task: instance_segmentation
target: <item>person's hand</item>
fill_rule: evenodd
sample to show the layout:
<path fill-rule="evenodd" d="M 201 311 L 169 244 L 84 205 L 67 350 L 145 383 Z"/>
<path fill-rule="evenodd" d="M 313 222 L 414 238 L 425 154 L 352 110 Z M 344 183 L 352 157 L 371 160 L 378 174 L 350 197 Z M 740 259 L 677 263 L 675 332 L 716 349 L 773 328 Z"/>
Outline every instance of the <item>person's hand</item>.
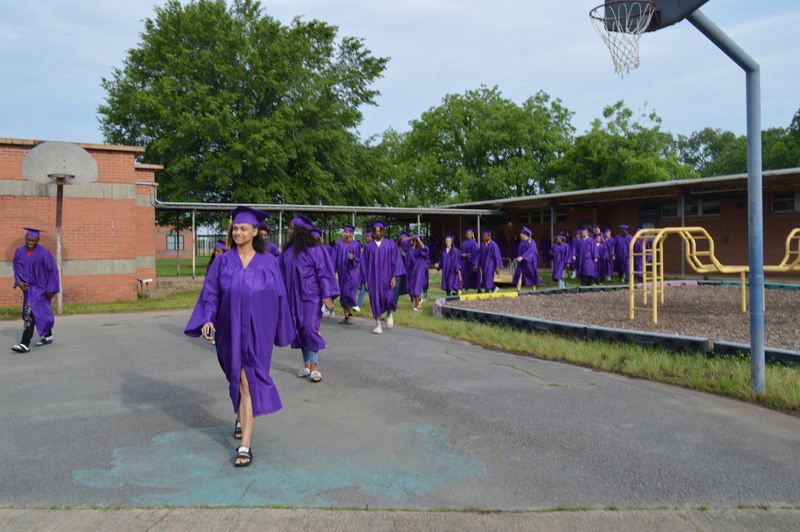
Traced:
<path fill-rule="evenodd" d="M 46 292 L 45 294 L 46 298 L 51 299 L 55 296 L 55 293 Z"/>
<path fill-rule="evenodd" d="M 29 288 L 28 284 L 23 281 L 21 281 L 18 283 L 18 287 L 23 291 L 27 291 Z"/>
<path fill-rule="evenodd" d="M 209 322 L 205 324 L 204 324 L 201 329 L 203 338 L 210 341 L 212 339 L 211 332 L 216 332 L 216 330 L 214 324 L 210 322 Z"/>
<path fill-rule="evenodd" d="M 495 269 L 495 275 L 499 275 L 500 273 L 500 269 L 501 268 L 497 267 Z"/>
<path fill-rule="evenodd" d="M 434 264 L 435 268 L 435 269 L 439 270 L 439 264 L 438 262 Z"/>
<path fill-rule="evenodd" d="M 329 313 L 332 309 L 333 311 L 334 305 L 332 299 L 333 298 L 327 297 L 323 299 L 323 303 L 328 310 Z"/>
<path fill-rule="evenodd" d="M 478 271 L 478 266 L 476 265 L 473 267 L 473 271 Z"/>
<path fill-rule="evenodd" d="M 462 253 L 459 255 L 463 258 L 466 258 L 467 254 L 466 256 L 466 253 Z"/>
<path fill-rule="evenodd" d="M 598 262 L 598 259 L 596 258 L 595 257 L 594 262 Z"/>
<path fill-rule="evenodd" d="M 391 279 L 390 283 L 390 287 L 394 289 L 396 285 L 396 277 L 393 276 Z"/>
<path fill-rule="evenodd" d="M 369 289 L 368 282 L 365 282 L 364 285 L 366 291 L 369 292 Z"/>
<path fill-rule="evenodd" d="M 523 259 L 523 257 L 519 256 L 521 257 L 517 257 L 516 261 L 519 262 L 521 262 Z"/>
<path fill-rule="evenodd" d="M 353 261 L 354 257 L 352 253 L 348 253 L 348 259 Z"/>

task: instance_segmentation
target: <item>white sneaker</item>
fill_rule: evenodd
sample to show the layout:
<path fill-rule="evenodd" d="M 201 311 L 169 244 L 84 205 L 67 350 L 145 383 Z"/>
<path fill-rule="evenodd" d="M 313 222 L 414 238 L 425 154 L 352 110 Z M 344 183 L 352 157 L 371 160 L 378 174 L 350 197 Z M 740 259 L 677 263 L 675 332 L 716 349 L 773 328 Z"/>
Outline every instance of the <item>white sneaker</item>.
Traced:
<path fill-rule="evenodd" d="M 417 308 L 412 308 L 412 311 L 415 312 L 419 312 L 419 309 Z"/>
<path fill-rule="evenodd" d="M 388 329 L 394 328 L 393 327 L 394 323 L 393 321 L 393 317 L 392 313 L 388 313 L 387 316 L 386 321 L 386 325 Z"/>
<path fill-rule="evenodd" d="M 53 336 L 51 333 L 51 335 L 43 337 L 34 345 L 39 346 L 47 345 L 53 343 Z"/>
<path fill-rule="evenodd" d="M 500 287 L 495 286 L 493 292 L 494 293 L 496 293 L 500 291 L 499 288 Z"/>
<path fill-rule="evenodd" d="M 375 334 L 382 334 L 382 329 L 380 325 L 376 327 L 375 327 L 372 332 Z"/>
<path fill-rule="evenodd" d="M 356 306 L 352 307 L 352 309 L 354 312 L 360 312 L 360 310 L 361 310 L 359 306 Z"/>
<path fill-rule="evenodd" d="M 16 352 L 22 353 L 26 353 L 30 352 L 30 348 L 26 346 L 23 344 L 16 344 L 18 345 L 14 345 L 11 349 Z"/>

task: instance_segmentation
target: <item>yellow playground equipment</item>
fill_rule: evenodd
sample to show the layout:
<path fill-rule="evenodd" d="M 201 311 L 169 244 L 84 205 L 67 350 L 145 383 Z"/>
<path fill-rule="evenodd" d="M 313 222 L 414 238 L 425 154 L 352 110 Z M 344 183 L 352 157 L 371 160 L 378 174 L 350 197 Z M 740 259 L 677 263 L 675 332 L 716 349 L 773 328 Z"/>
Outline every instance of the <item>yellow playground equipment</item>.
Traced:
<path fill-rule="evenodd" d="M 629 268 L 630 320 L 634 319 L 635 310 L 651 311 L 653 323 L 657 323 L 658 314 L 657 310 L 658 302 L 664 303 L 664 242 L 670 234 L 676 233 L 684 240 L 686 260 L 696 273 L 740 274 L 742 313 L 747 311 L 745 274 L 749 273 L 749 266 L 726 266 L 720 263 L 714 254 L 714 241 L 703 227 L 670 227 L 642 229 L 636 232 L 631 241 L 629 251 Z M 764 266 L 764 272 L 800 272 L 800 228 L 794 228 L 785 241 L 785 255 L 779 265 Z M 635 307 L 636 292 L 642 294 L 642 307 Z M 634 271 L 634 258 L 641 258 L 641 271 Z M 641 286 L 637 288 L 635 282 L 635 276 L 642 276 Z M 641 238 L 641 250 L 634 252 L 634 246 Z"/>

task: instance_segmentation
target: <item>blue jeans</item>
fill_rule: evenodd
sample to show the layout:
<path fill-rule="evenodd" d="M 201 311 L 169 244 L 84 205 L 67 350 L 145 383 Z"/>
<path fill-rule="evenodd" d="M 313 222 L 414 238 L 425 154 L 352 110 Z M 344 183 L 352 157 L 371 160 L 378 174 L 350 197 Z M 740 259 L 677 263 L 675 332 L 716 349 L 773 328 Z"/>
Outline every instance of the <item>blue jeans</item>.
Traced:
<path fill-rule="evenodd" d="M 360 289 L 359 289 L 357 297 L 357 306 L 360 307 L 362 306 L 363 302 L 366 292 L 365 284 L 361 283 Z"/>
<path fill-rule="evenodd" d="M 398 302 L 399 301 L 400 291 L 402 285 L 404 281 L 406 276 L 405 275 L 401 275 L 396 277 L 396 282 L 394 290 L 394 302 L 396 307 Z"/>
<path fill-rule="evenodd" d="M 304 364 L 314 364 L 318 363 L 318 351 L 310 351 L 303 349 L 301 349 L 303 356 L 303 360 Z"/>

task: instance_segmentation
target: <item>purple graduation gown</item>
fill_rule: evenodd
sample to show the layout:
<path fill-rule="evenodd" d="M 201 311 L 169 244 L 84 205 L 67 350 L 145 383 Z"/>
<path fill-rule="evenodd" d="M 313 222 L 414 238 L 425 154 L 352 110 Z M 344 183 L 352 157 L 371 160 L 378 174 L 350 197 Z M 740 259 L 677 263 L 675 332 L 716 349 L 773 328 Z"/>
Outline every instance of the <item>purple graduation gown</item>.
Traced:
<path fill-rule="evenodd" d="M 597 258 L 599 264 L 599 246 L 594 242 L 588 239 L 580 246 L 580 254 L 578 257 L 578 269 L 580 277 L 597 277 L 597 264 L 594 259 Z"/>
<path fill-rule="evenodd" d="M 429 250 L 427 246 L 408 250 L 406 257 L 406 284 L 409 295 L 415 297 L 421 295 L 423 288 L 427 286 L 430 260 Z"/>
<path fill-rule="evenodd" d="M 628 274 L 629 272 L 630 243 L 632 239 L 632 235 L 629 234 L 624 236 L 620 235 L 615 238 L 615 254 L 614 271 L 619 273 Z"/>
<path fill-rule="evenodd" d="M 615 237 L 612 236 L 605 239 L 604 243 L 607 249 L 608 255 L 608 259 L 605 266 L 605 276 L 609 277 L 613 275 L 614 269 L 614 258 L 616 246 Z"/>
<path fill-rule="evenodd" d="M 586 265 L 582 258 L 586 244 L 593 243 L 590 238 L 584 239 L 581 237 L 574 237 L 573 256 L 576 257 L 573 262 L 573 267 L 579 276 L 593 276 L 594 266 L 589 270 L 593 273 L 583 273 L 582 266 Z"/>
<path fill-rule="evenodd" d="M 500 251 L 501 257 L 502 258 L 507 258 L 508 254 L 509 245 L 507 240 L 503 237 L 499 237 L 497 241 L 498 247 Z"/>
<path fill-rule="evenodd" d="M 406 273 L 397 244 L 387 238 L 383 238 L 380 245 L 375 241 L 369 243 L 365 246 L 363 258 L 361 264 L 365 280 L 368 284 L 369 297 L 373 318 L 378 319 L 385 311 L 396 311 L 396 306 L 394 300 L 394 290 L 391 286 L 391 278 L 400 276 Z"/>
<path fill-rule="evenodd" d="M 536 244 L 531 238 L 527 241 L 521 241 L 518 249 L 519 257 L 523 258 L 522 262 L 517 262 L 517 266 L 514 272 L 513 281 L 515 285 L 522 276 L 522 286 L 537 286 L 542 282 L 538 272 L 539 260 L 539 256 Z M 513 259 L 516 261 L 516 257 Z"/>
<path fill-rule="evenodd" d="M 463 241 L 461 248 L 461 254 L 466 254 L 466 257 L 461 257 L 461 270 L 463 279 L 464 289 L 480 289 L 481 283 L 480 270 L 475 271 L 474 267 L 479 264 L 480 252 L 478 243 L 475 240 L 472 239 Z"/>
<path fill-rule="evenodd" d="M 282 405 L 277 389 L 269 374 L 273 345 L 286 346 L 294 339 L 295 332 L 290 316 L 285 289 L 277 259 L 268 253 L 255 255 L 245 269 L 235 247 L 215 259 L 208 272 L 198 301 L 184 332 L 187 336 L 196 337 L 201 336 L 201 327 L 207 322 L 213 323 L 216 329 L 215 338 L 218 361 L 229 382 L 229 389 L 234 411 L 238 411 L 240 371 L 244 368 L 250 389 L 255 417 L 280 410 Z"/>
<path fill-rule="evenodd" d="M 452 246 L 449 250 L 446 248 L 442 250 L 438 265 L 442 273 L 442 279 L 441 286 L 442 290 L 456 291 L 460 290 L 459 272 L 461 268 L 460 250 Z"/>
<path fill-rule="evenodd" d="M 486 290 L 492 290 L 495 285 L 494 283 L 495 269 L 503 266 L 502 260 L 497 243 L 492 240 L 487 244 L 482 242 L 480 248 L 480 261 L 481 281 L 482 287 Z"/>
<path fill-rule="evenodd" d="M 643 264 L 642 257 L 634 255 L 634 275 L 639 276 L 643 276 Z M 638 254 L 642 254 L 642 239 L 638 239 L 634 244 L 634 253 Z M 652 253 L 646 252 L 651 249 L 649 242 L 645 242 L 645 253 L 646 259 L 648 263 L 652 261 Z"/>
<path fill-rule="evenodd" d="M 539 249 L 542 262 L 549 262 L 550 258 L 550 254 L 551 242 L 550 238 L 544 235 L 540 241 Z"/>
<path fill-rule="evenodd" d="M 276 244 L 270 241 L 267 241 L 266 244 L 267 253 L 271 254 L 279 260 L 281 259 L 281 255 L 282 255 L 280 250 Z"/>
<path fill-rule="evenodd" d="M 568 263 L 571 259 L 569 256 L 571 252 L 570 246 L 562 241 L 560 244 L 555 244 L 551 247 L 550 254 L 552 258 L 552 278 L 554 281 L 563 280 L 563 274 Z"/>
<path fill-rule="evenodd" d="M 356 240 L 351 240 L 348 245 L 343 239 L 335 243 L 333 250 L 333 261 L 338 278 L 340 303 L 342 307 L 352 307 L 357 305 L 356 296 L 360 287 L 361 277 L 360 265 L 362 252 L 361 251 L 361 244 Z M 348 254 L 353 254 L 353 259 L 348 259 Z"/>
<path fill-rule="evenodd" d="M 340 294 L 334 272 L 334 267 L 325 245 L 315 245 L 296 255 L 293 245 L 286 249 L 282 257 L 281 267 L 286 288 L 290 314 L 297 334 L 291 344 L 292 349 L 304 349 L 310 351 L 319 351 L 325 349 L 326 344 L 320 332 L 322 300 L 327 297 L 335 298 Z"/>
<path fill-rule="evenodd" d="M 16 249 L 12 264 L 15 280 L 14 287 L 18 286 L 20 281 L 28 284 L 29 289 L 23 292 L 23 313 L 26 304 L 30 304 L 38 336 L 43 336 L 51 331 L 54 325 L 54 317 L 51 305 L 51 300 L 46 297 L 45 293 L 58 293 L 60 289 L 57 265 L 50 251 L 39 244 L 28 257 L 27 247 L 23 245 Z"/>

